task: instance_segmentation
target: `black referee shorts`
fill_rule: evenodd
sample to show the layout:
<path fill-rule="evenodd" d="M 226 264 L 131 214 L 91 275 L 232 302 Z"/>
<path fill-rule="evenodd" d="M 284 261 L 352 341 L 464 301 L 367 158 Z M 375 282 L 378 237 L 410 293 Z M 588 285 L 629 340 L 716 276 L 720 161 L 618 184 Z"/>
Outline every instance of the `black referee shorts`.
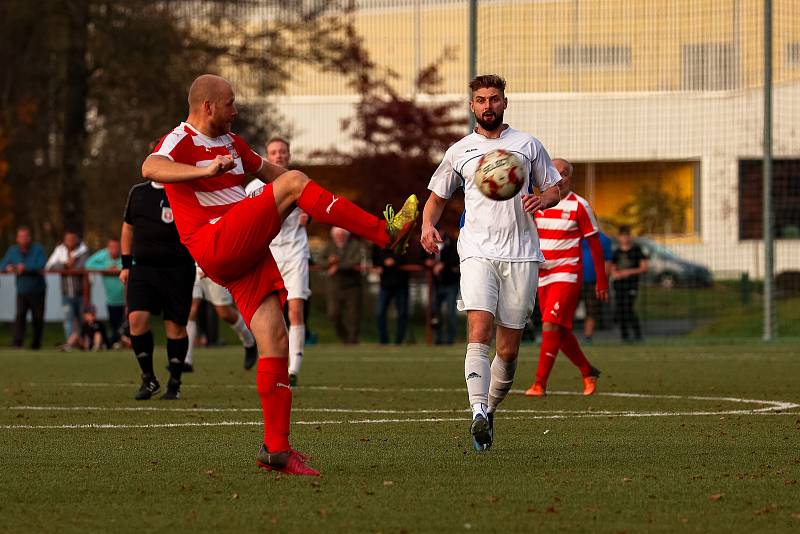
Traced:
<path fill-rule="evenodd" d="M 135 265 L 131 268 L 127 288 L 127 300 L 128 312 L 137 311 L 147 311 L 156 315 L 163 313 L 163 318 L 183 326 L 187 324 L 192 301 L 192 291 L 196 274 L 194 263 L 175 267 L 160 267 Z"/>

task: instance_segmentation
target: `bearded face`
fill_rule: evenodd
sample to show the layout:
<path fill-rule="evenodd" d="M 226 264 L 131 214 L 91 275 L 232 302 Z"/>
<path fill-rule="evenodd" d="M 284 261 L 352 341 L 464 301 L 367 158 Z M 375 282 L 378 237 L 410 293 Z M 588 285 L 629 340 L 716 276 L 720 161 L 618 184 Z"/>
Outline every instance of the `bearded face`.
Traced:
<path fill-rule="evenodd" d="M 503 115 L 507 105 L 507 100 L 499 89 L 491 87 L 489 88 L 481 88 L 475 91 L 470 102 L 470 107 L 475 116 L 477 122 L 481 128 L 487 131 L 496 131 L 503 123 Z"/>
<path fill-rule="evenodd" d="M 488 110 L 479 116 L 476 113 L 476 122 L 484 129 L 488 131 L 493 131 L 500 127 L 503 123 L 503 116 L 504 110 L 500 110 L 499 114 L 492 110 Z"/>

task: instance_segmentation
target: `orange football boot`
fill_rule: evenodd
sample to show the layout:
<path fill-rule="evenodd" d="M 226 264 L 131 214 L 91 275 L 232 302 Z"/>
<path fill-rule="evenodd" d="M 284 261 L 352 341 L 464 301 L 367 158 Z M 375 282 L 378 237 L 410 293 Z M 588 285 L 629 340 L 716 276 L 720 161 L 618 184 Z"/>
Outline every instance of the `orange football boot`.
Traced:
<path fill-rule="evenodd" d="M 599 369 L 592 367 L 591 371 L 589 376 L 583 377 L 583 383 L 584 387 L 583 396 L 590 396 L 596 391 L 597 381 L 601 373 Z"/>
<path fill-rule="evenodd" d="M 538 381 L 536 381 L 529 389 L 525 391 L 525 396 L 537 397 L 541 397 L 546 396 L 546 385 Z"/>

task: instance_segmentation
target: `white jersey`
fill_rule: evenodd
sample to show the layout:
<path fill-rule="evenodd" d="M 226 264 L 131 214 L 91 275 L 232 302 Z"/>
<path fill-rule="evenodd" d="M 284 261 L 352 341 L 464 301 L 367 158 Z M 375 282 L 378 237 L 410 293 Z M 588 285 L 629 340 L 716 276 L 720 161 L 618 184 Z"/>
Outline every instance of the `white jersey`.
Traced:
<path fill-rule="evenodd" d="M 542 143 L 529 134 L 509 128 L 505 129 L 497 139 L 491 139 L 474 132 L 464 137 L 447 150 L 441 163 L 431 178 L 428 188 L 439 197 L 449 199 L 460 186 L 464 188 L 465 206 L 458 243 L 458 252 L 461 261 L 474 257 L 515 262 L 530 261 L 543 262 L 544 258 L 540 249 L 537 229 L 532 215 L 524 211 L 521 195 L 532 193 L 534 186 L 543 191 L 555 185 L 561 179 Z M 518 196 L 506 201 L 495 201 L 484 196 L 477 188 L 474 177 L 481 155 L 496 149 L 503 149 L 516 154 L 523 164 L 526 181 Z"/>
<path fill-rule="evenodd" d="M 304 261 L 310 258 L 307 232 L 305 226 L 299 223 L 299 219 L 303 212 L 300 208 L 295 208 L 286 218 L 283 222 L 280 231 L 270 244 L 270 250 L 278 264 L 290 261 Z M 245 191 L 248 196 L 265 184 L 261 181 L 257 179 L 252 181 L 246 186 Z"/>

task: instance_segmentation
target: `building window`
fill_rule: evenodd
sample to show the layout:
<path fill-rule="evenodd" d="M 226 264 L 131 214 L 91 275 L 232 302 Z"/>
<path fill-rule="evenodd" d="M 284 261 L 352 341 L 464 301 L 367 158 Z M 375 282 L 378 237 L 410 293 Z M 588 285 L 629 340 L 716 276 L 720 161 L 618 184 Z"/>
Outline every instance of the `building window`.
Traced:
<path fill-rule="evenodd" d="M 561 68 L 578 67 L 594 68 L 626 67 L 631 65 L 632 59 L 632 52 L 630 46 L 613 45 L 609 46 L 601 45 L 568 45 L 556 47 L 554 53 L 554 62 L 556 67 Z"/>
<path fill-rule="evenodd" d="M 773 192 L 774 234 L 776 238 L 789 239 L 800 239 L 800 159 L 776 159 L 773 163 Z M 762 160 L 739 160 L 739 236 L 741 240 L 763 238 L 763 213 L 762 209 L 763 185 L 763 173 Z"/>
<path fill-rule="evenodd" d="M 729 90 L 735 88 L 738 72 L 734 44 L 726 43 L 700 43 L 682 45 L 682 90 Z"/>
<path fill-rule="evenodd" d="M 800 68 L 800 42 L 794 42 L 790 43 L 787 43 L 786 48 L 786 60 L 785 60 L 787 68 Z"/>

